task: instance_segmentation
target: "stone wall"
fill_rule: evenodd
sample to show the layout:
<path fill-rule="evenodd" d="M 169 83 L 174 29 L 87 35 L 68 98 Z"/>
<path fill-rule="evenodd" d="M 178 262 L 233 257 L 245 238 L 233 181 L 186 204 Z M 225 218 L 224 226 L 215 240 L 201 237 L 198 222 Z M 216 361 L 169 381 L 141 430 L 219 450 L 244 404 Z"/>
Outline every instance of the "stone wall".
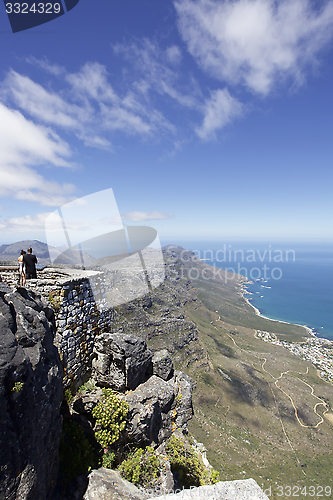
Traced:
<path fill-rule="evenodd" d="M 112 330 L 113 309 L 104 309 L 97 306 L 91 286 L 91 280 L 94 279 L 95 296 L 97 288 L 99 295 L 103 294 L 102 283 L 99 282 L 99 274 L 87 271 L 67 270 L 62 273 L 58 270 L 48 268 L 41 272 L 38 279 L 34 285 L 34 289 L 48 300 L 55 312 L 56 324 L 56 332 L 54 343 L 58 348 L 64 371 L 64 388 L 71 386 L 76 390 L 90 375 L 91 369 L 95 336 Z"/>
<path fill-rule="evenodd" d="M 64 269 L 46 268 L 38 272 L 38 280 L 28 280 L 26 286 L 42 296 L 46 303 L 50 304 L 55 312 L 56 328 L 54 343 L 58 349 L 64 372 L 64 388 L 72 386 L 74 390 L 90 376 L 94 342 L 95 337 L 100 333 L 112 331 L 112 320 L 115 312 L 111 309 L 103 309 L 96 304 L 90 282 L 93 282 L 95 296 L 103 301 L 103 289 L 102 274 L 94 271 L 85 271 L 74 269 Z M 18 273 L 16 268 L 7 266 L 0 269 L 2 280 L 13 286 L 17 284 Z"/>

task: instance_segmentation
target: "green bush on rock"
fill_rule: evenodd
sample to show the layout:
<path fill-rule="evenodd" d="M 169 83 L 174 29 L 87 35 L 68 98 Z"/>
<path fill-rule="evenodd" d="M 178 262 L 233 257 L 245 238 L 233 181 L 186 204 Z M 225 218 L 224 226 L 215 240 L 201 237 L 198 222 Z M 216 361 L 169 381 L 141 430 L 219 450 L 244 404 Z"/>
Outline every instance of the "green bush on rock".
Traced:
<path fill-rule="evenodd" d="M 220 480 L 218 472 L 213 469 L 210 471 L 207 469 L 199 458 L 196 452 L 191 448 L 186 446 L 182 440 L 172 435 L 166 445 L 166 452 L 170 462 L 171 468 L 173 472 L 178 472 L 180 484 L 183 487 L 199 486 L 207 484 L 213 484 Z"/>
<path fill-rule="evenodd" d="M 96 439 L 102 448 L 107 448 L 116 442 L 120 437 L 122 432 L 125 428 L 126 424 L 126 420 L 129 409 L 129 404 L 123 401 L 119 398 L 112 389 L 105 389 L 104 387 L 101 399 L 92 412 L 93 417 L 96 419 L 95 434 Z"/>
<path fill-rule="evenodd" d="M 115 458 L 115 453 L 111 451 L 107 451 L 105 448 L 104 453 L 102 460 L 102 467 L 108 468 L 112 468 L 114 464 Z"/>
<path fill-rule="evenodd" d="M 153 486 L 157 479 L 160 471 L 160 460 L 155 454 L 154 449 L 148 446 L 144 449 L 140 448 L 130 453 L 127 458 L 120 465 L 118 469 L 122 477 L 135 484 L 147 487 L 149 486 Z"/>

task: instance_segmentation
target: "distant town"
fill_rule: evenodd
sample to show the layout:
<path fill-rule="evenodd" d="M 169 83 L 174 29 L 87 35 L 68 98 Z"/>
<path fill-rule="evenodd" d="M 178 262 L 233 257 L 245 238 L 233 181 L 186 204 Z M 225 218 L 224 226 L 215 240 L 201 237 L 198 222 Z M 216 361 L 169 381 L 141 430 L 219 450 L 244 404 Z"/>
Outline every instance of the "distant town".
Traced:
<path fill-rule="evenodd" d="M 267 342 L 284 347 L 290 351 L 295 355 L 300 357 L 305 360 L 309 361 L 317 368 L 321 378 L 333 384 L 333 341 L 325 339 L 314 337 L 309 338 L 307 341 L 300 343 L 289 342 L 280 340 L 273 334 L 269 332 L 257 330 L 257 337 Z"/>

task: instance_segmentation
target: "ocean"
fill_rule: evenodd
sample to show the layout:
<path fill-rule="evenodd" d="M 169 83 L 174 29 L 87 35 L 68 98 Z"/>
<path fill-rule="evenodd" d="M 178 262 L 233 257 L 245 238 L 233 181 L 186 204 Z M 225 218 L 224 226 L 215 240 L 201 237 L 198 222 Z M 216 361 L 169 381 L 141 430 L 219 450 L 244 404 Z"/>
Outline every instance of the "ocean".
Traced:
<path fill-rule="evenodd" d="M 199 258 L 216 267 L 238 272 L 253 282 L 246 287 L 251 294 L 246 296 L 262 315 L 272 319 L 309 326 L 319 337 L 333 340 L 333 244 L 308 242 L 230 241 L 214 242 L 184 241 L 180 243 L 184 248 L 194 251 Z"/>

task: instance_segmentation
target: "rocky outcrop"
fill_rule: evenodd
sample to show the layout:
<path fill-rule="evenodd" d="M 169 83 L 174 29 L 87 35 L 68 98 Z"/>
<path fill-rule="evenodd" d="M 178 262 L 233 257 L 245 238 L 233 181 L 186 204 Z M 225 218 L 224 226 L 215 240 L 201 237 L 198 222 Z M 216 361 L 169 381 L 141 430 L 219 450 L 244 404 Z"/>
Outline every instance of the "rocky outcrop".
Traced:
<path fill-rule="evenodd" d="M 109 387 L 118 391 L 122 391 L 128 389 L 134 389 L 141 383 L 147 379 L 152 361 L 152 353 L 147 347 L 146 342 L 142 339 L 132 335 L 104 333 L 98 336 L 95 342 L 94 352 L 96 357 L 93 361 L 93 375 L 98 385 Z"/>
<path fill-rule="evenodd" d="M 172 377 L 174 372 L 172 360 L 167 350 L 164 349 L 160 351 L 157 351 L 154 355 L 152 359 L 153 370 L 153 374 L 163 379 L 163 380 L 167 380 Z"/>
<path fill-rule="evenodd" d="M 130 440 L 141 446 L 145 446 L 152 443 L 159 444 L 171 436 L 172 432 L 176 429 L 181 429 L 192 416 L 193 411 L 192 406 L 191 380 L 184 373 L 176 371 L 174 376 L 171 380 L 166 381 L 154 375 L 146 382 L 140 385 L 136 390 L 129 393 L 124 396 L 125 401 L 129 404 L 129 427 L 127 431 L 127 435 Z"/>
<path fill-rule="evenodd" d="M 0 293 L 0 418 L 1 449 L 0 460 L 0 497 L 10 500 L 50 500 L 57 477 L 58 465 L 58 451 L 61 435 L 61 422 L 60 407 L 62 399 L 62 370 L 58 353 L 53 344 L 54 322 L 52 309 L 46 306 L 34 292 L 21 288 L 14 291 L 4 284 L 0 284 Z"/>
<path fill-rule="evenodd" d="M 122 478 L 118 471 L 103 468 L 92 471 L 89 475 L 89 484 L 82 500 L 124 500 L 124 498 L 131 500 L 143 500 L 149 497 L 148 495 L 138 488 L 132 483 Z"/>
<path fill-rule="evenodd" d="M 154 444 L 158 445 L 168 438 L 175 429 L 182 429 L 188 420 L 192 418 L 192 383 L 190 378 L 182 372 L 174 370 L 173 363 L 169 354 L 166 350 L 159 352 L 153 357 L 144 340 L 131 335 L 121 334 L 102 334 L 97 339 L 95 349 L 97 357 L 93 362 L 93 381 L 95 385 L 88 390 L 79 392 L 75 397 L 72 406 L 73 410 L 92 421 L 91 414 L 102 395 L 101 387 L 107 387 L 120 391 L 127 391 L 121 397 L 129 404 L 128 423 L 126 429 L 126 440 L 136 445 L 143 446 Z M 155 372 L 161 375 L 151 375 Z"/>
<path fill-rule="evenodd" d="M 145 492 L 123 479 L 117 471 L 102 468 L 97 470 L 92 471 L 89 476 L 89 484 L 85 494 L 83 500 L 122 500 L 126 498 L 129 500 L 143 500 L 149 498 L 153 500 L 202 500 L 206 498 L 216 500 L 269 500 L 269 497 L 264 493 L 255 480 L 251 479 L 230 481 L 220 481 L 213 485 L 209 485 L 188 489 L 183 489 L 179 490 L 174 493 L 169 493 L 169 489 L 154 490 Z"/>

